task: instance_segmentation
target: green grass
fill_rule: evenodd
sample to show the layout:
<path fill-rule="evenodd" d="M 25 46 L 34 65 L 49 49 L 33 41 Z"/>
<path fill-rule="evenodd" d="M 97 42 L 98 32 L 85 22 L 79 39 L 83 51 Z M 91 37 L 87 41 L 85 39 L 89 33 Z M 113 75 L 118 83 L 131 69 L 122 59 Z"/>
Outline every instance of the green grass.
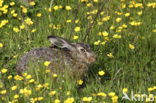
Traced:
<path fill-rule="evenodd" d="M 123 93 L 122 92 L 123 88 L 128 88 L 128 96 L 131 96 L 132 91 L 136 94 L 151 94 L 156 95 L 156 89 L 150 92 L 149 93 L 148 88 L 156 86 L 156 17 L 156 4 L 152 7 L 148 7 L 148 3 L 154 3 L 154 0 L 136 0 L 133 6 L 137 6 L 137 3 L 141 3 L 143 7 L 129 7 L 131 1 L 129 0 L 122 1 L 118 0 L 112 0 L 106 1 L 103 9 L 104 13 L 103 15 L 99 14 L 95 21 L 94 19 L 97 15 L 97 13 L 92 11 L 100 9 L 103 3 L 102 0 L 95 4 L 92 0 L 82 3 L 75 0 L 53 0 L 51 12 L 48 11 L 50 4 L 50 0 L 35 0 L 36 4 L 35 6 L 26 7 L 28 11 L 25 15 L 20 7 L 21 4 L 16 2 L 14 6 L 9 6 L 5 15 L 0 8 L 0 24 L 4 19 L 9 21 L 7 24 L 0 28 L 0 41 L 3 45 L 0 49 L 0 71 L 4 68 L 8 69 L 7 73 L 0 73 L 0 102 L 5 103 L 16 101 L 18 103 L 22 102 L 24 103 L 31 102 L 31 98 L 43 97 L 43 100 L 35 102 L 48 103 L 52 103 L 55 99 L 59 99 L 62 102 L 68 98 L 73 97 L 75 103 L 83 102 L 82 97 L 92 97 L 91 103 L 112 102 L 112 97 L 108 96 L 109 92 L 115 92 L 119 103 L 129 103 L 130 101 L 126 100 L 122 100 Z M 34 83 L 28 83 L 29 80 L 25 78 L 22 81 L 13 79 L 17 75 L 15 66 L 19 58 L 26 52 L 33 49 L 33 48 L 46 47 L 50 46 L 50 42 L 46 39 L 48 35 L 54 35 L 69 39 L 73 42 L 84 42 L 89 44 L 98 57 L 97 61 L 89 66 L 89 70 L 82 86 L 79 86 L 77 82 L 67 74 L 63 77 L 59 73 L 57 80 L 49 74 L 43 73 L 46 68 L 43 64 L 37 71 L 32 71 L 31 74 L 35 81 Z M 30 96 L 26 96 L 18 91 L 26 87 L 32 92 Z M 92 21 L 94 23 L 89 32 L 89 38 L 84 39 L 84 38 Z M 34 23 L 30 26 L 26 24 L 25 20 L 28 16 Z M 98 92 L 103 92 L 107 94 L 106 97 L 95 96 Z M 133 21 L 142 23 L 140 25 L 136 26 L 129 24 Z M 104 31 L 108 32 L 108 36 L 98 35 L 99 32 L 104 32 Z M 98 72 L 102 70 L 106 72 L 104 76 L 99 76 Z M 63 7 L 56 11 L 53 8 L 57 5 L 61 5 Z M 4 5 L 8 5 L 12 0 L 3 2 L 1 9 Z M 57 91 L 53 97 L 49 95 L 50 91 Z M 110 20 L 102 21 L 103 17 L 110 16 Z M 122 35 L 120 39 L 112 37 L 116 34 Z M 18 15 L 16 18 L 11 13 L 13 9 Z M 68 5 L 72 8 L 68 12 L 64 7 Z M 75 33 L 74 29 L 76 27 L 80 27 L 80 31 Z M 34 89 L 40 84 L 43 86 L 37 91 Z M 10 88 L 15 85 L 17 85 L 17 89 L 13 91 Z M 19 28 L 19 32 L 13 31 L 14 26 Z M 20 26 L 23 23 L 26 27 L 21 31 Z M 37 13 L 42 13 L 41 17 L 36 17 Z M 124 24 L 128 26 L 125 28 L 119 29 Z M 132 44 L 135 48 L 131 49 L 128 44 Z M 18 99 L 13 98 L 15 94 L 19 95 Z M 125 8 L 121 7 L 121 3 L 126 4 Z M 90 7 L 85 6 L 90 3 L 94 6 Z M 91 19 L 86 19 L 90 16 L 86 14 L 90 12 Z M 79 38 L 75 40 L 72 38 L 77 35 Z M 113 56 L 112 58 L 107 55 L 111 52 Z M 9 75 L 13 75 L 13 78 L 8 80 Z M 126 13 L 130 13 L 129 17 L 124 16 Z M 49 84 L 49 87 L 44 86 L 45 82 Z M 123 19 L 119 22 L 115 20 L 119 18 Z M 98 40 L 100 41 L 98 45 L 94 45 Z M 73 22 L 78 19 L 79 21 L 77 24 Z M 116 27 L 112 30 L 109 28 L 112 26 Z M 3 89 L 7 91 L 7 93 L 2 93 Z M 70 23 L 65 22 L 70 19 Z M 34 28 L 36 32 L 31 32 Z M 105 45 L 100 44 L 105 41 Z M 98 25 L 99 21 L 103 24 Z M 142 11 L 141 15 L 137 14 Z M 65 94 L 70 91 L 69 95 Z M 56 29 L 53 28 L 55 24 Z M 21 20 L 18 19 L 20 16 Z"/>

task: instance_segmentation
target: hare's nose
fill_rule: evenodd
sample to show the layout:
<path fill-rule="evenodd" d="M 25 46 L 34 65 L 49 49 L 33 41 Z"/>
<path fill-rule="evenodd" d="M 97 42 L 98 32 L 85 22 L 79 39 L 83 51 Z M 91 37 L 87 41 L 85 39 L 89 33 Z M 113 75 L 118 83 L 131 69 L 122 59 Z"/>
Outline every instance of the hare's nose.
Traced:
<path fill-rule="evenodd" d="M 95 55 L 92 57 L 96 60 L 97 60 L 97 56 Z"/>

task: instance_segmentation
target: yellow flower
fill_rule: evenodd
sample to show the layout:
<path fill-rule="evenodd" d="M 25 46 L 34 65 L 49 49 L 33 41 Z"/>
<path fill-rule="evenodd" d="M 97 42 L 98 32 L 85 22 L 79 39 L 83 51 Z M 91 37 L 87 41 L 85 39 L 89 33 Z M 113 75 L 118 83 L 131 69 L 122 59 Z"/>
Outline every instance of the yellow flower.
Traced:
<path fill-rule="evenodd" d="M 87 3 L 87 7 L 89 7 L 93 6 L 92 3 Z"/>
<path fill-rule="evenodd" d="M 25 77 L 29 74 L 26 72 L 22 74 L 24 75 L 23 76 Z"/>
<path fill-rule="evenodd" d="M 149 93 L 150 92 L 154 90 L 153 88 L 148 88 Z"/>
<path fill-rule="evenodd" d="M 98 22 L 98 25 L 102 25 L 102 22 Z"/>
<path fill-rule="evenodd" d="M 36 80 L 32 79 L 28 81 L 28 83 L 32 83 Z"/>
<path fill-rule="evenodd" d="M 51 12 L 52 11 L 51 8 L 48 8 L 48 12 Z"/>
<path fill-rule="evenodd" d="M 130 16 L 130 13 L 125 13 L 125 16 L 128 17 Z"/>
<path fill-rule="evenodd" d="M 106 55 L 109 56 L 107 57 L 113 58 L 115 57 L 111 54 L 113 53 L 110 53 Z"/>
<path fill-rule="evenodd" d="M 152 98 L 153 96 L 153 94 L 151 94 L 150 93 L 149 98 Z"/>
<path fill-rule="evenodd" d="M 135 3 L 134 6 L 136 8 L 140 7 L 143 8 L 143 4 L 141 3 Z"/>
<path fill-rule="evenodd" d="M 73 38 L 74 40 L 78 39 L 78 36 L 74 36 Z"/>
<path fill-rule="evenodd" d="M 15 2 L 10 2 L 10 6 L 14 6 L 15 4 Z"/>
<path fill-rule="evenodd" d="M 1 44 L 0 42 L 0 48 L 4 47 L 3 46 L 2 42 Z"/>
<path fill-rule="evenodd" d="M 149 7 L 155 8 L 156 7 L 156 3 L 152 2 L 154 3 L 149 3 L 148 2 L 147 7 Z"/>
<path fill-rule="evenodd" d="M 23 13 L 27 13 L 27 8 L 23 7 L 22 10 Z"/>
<path fill-rule="evenodd" d="M 129 48 L 133 50 L 135 49 L 134 45 L 130 44 L 129 43 Z"/>
<path fill-rule="evenodd" d="M 107 41 L 109 41 L 109 37 L 107 36 L 103 38 Z"/>
<path fill-rule="evenodd" d="M 64 102 L 65 103 L 73 103 L 74 102 L 74 98 L 72 96 L 71 98 L 67 98 Z"/>
<path fill-rule="evenodd" d="M 97 14 L 98 10 L 96 9 L 90 12 L 92 14 Z"/>
<path fill-rule="evenodd" d="M 23 23 L 21 26 L 20 24 L 20 29 L 25 29 L 23 28 L 25 27 Z"/>
<path fill-rule="evenodd" d="M 60 100 L 59 99 L 55 99 L 54 102 L 55 103 L 60 103 Z"/>
<path fill-rule="evenodd" d="M 45 73 L 49 73 L 50 71 L 50 69 L 46 69 L 45 72 Z"/>
<path fill-rule="evenodd" d="M 8 79 L 11 79 L 12 77 L 12 75 L 10 75 L 9 74 Z"/>
<path fill-rule="evenodd" d="M 76 25 L 79 21 L 79 19 L 75 20 L 75 21 Z"/>
<path fill-rule="evenodd" d="M 75 29 L 75 33 L 76 32 L 80 31 L 80 27 L 75 27 L 74 31 Z"/>
<path fill-rule="evenodd" d="M 1 70 L 2 74 L 5 74 L 8 70 L 4 68 Z"/>
<path fill-rule="evenodd" d="M 17 75 L 13 78 L 16 80 L 23 80 L 23 77 L 18 75 Z"/>
<path fill-rule="evenodd" d="M 119 18 L 116 18 L 116 21 L 117 23 L 121 21 L 123 19 Z"/>
<path fill-rule="evenodd" d="M 102 45 L 105 45 L 106 43 L 106 41 L 101 42 Z"/>
<path fill-rule="evenodd" d="M 99 31 L 97 35 L 101 36 L 103 34 L 100 32 Z"/>
<path fill-rule="evenodd" d="M 28 80 L 32 78 L 32 76 L 31 75 L 27 75 L 26 78 L 27 80 L 28 78 Z"/>
<path fill-rule="evenodd" d="M 81 81 L 80 79 L 78 82 L 79 85 L 82 85 L 83 83 L 82 79 Z"/>
<path fill-rule="evenodd" d="M 43 99 L 43 97 L 38 97 L 38 101 L 44 100 Z"/>
<path fill-rule="evenodd" d="M 122 13 L 117 11 L 116 11 L 114 12 L 118 15 L 122 15 Z"/>
<path fill-rule="evenodd" d="M 4 9 L 3 14 L 7 14 L 8 10 L 9 9 Z"/>
<path fill-rule="evenodd" d="M 3 95 L 7 93 L 7 91 L 5 90 L 1 90 L 0 93 L 1 94 Z"/>
<path fill-rule="evenodd" d="M 105 31 L 103 32 L 102 33 L 103 36 L 108 36 L 108 32 Z"/>
<path fill-rule="evenodd" d="M 142 11 L 141 11 L 136 14 L 141 15 L 142 15 Z"/>
<path fill-rule="evenodd" d="M 89 1 L 87 0 L 81 0 L 82 3 L 87 2 Z"/>
<path fill-rule="evenodd" d="M 65 94 L 70 95 L 70 91 L 66 91 L 68 92 Z"/>
<path fill-rule="evenodd" d="M 62 9 L 63 8 L 60 4 L 59 7 L 59 9 Z"/>
<path fill-rule="evenodd" d="M 53 76 L 55 78 L 57 78 L 57 74 L 54 73 Z"/>
<path fill-rule="evenodd" d="M 32 94 L 31 90 L 29 90 L 26 88 L 24 88 L 24 95 L 28 97 L 29 96 Z"/>
<path fill-rule="evenodd" d="M 118 101 L 118 96 L 113 96 L 112 99 L 113 103 L 117 103 Z"/>
<path fill-rule="evenodd" d="M 38 98 L 30 98 L 31 103 L 36 103 L 37 99 Z"/>
<path fill-rule="evenodd" d="M 70 20 L 65 21 L 68 23 L 69 23 L 72 21 Z"/>
<path fill-rule="evenodd" d="M 53 25 L 53 29 L 57 29 L 55 25 Z"/>
<path fill-rule="evenodd" d="M 16 27 L 14 27 L 13 30 L 15 32 L 19 32 L 19 29 Z"/>
<path fill-rule="evenodd" d="M 38 91 L 42 88 L 44 87 L 40 84 L 38 86 L 37 84 L 36 91 Z"/>
<path fill-rule="evenodd" d="M 25 20 L 26 24 L 31 25 L 33 24 L 33 20 L 32 22 L 31 18 L 26 18 Z"/>
<path fill-rule="evenodd" d="M 50 61 L 46 61 L 45 60 L 44 65 L 48 67 L 49 66 L 51 62 Z"/>
<path fill-rule="evenodd" d="M 31 33 L 32 32 L 33 34 L 36 30 L 37 29 L 32 29 Z"/>
<path fill-rule="evenodd" d="M 0 24 L 0 28 L 7 24 L 8 22 L 8 20 L 2 20 Z"/>
<path fill-rule="evenodd" d="M 118 39 L 122 38 L 121 37 L 121 35 L 115 34 L 114 33 L 113 38 Z"/>
<path fill-rule="evenodd" d="M 33 2 L 32 0 L 30 3 L 31 6 L 34 6 L 35 4 L 34 0 Z"/>
<path fill-rule="evenodd" d="M 146 98 L 146 102 L 150 102 L 150 98 Z"/>
<path fill-rule="evenodd" d="M 115 95 L 115 93 L 113 92 L 111 92 L 108 94 L 110 97 L 114 97 Z"/>
<path fill-rule="evenodd" d="M 128 92 L 128 89 L 127 88 L 123 88 L 123 90 L 122 91 L 126 93 Z"/>
<path fill-rule="evenodd" d="M 110 30 L 113 30 L 115 27 L 112 25 L 110 28 Z"/>
<path fill-rule="evenodd" d="M 125 24 L 122 25 L 123 28 L 127 28 L 127 25 Z"/>
<path fill-rule="evenodd" d="M 71 10 L 71 7 L 70 6 L 66 6 L 65 9 L 67 10 Z"/>
<path fill-rule="evenodd" d="M 13 17 L 17 17 L 17 15 L 19 14 L 15 13 L 14 12 Z"/>
<path fill-rule="evenodd" d="M 106 97 L 107 96 L 104 92 L 100 92 L 96 95 L 99 96 Z"/>
<path fill-rule="evenodd" d="M 50 96 L 54 96 L 56 93 L 56 91 L 51 91 L 49 94 Z"/>
<path fill-rule="evenodd" d="M 103 11 L 99 13 L 101 14 L 99 15 L 102 15 L 106 12 Z"/>
<path fill-rule="evenodd" d="M 108 21 L 110 18 L 110 16 L 105 16 L 107 17 L 102 18 L 103 23 L 104 21 Z"/>
<path fill-rule="evenodd" d="M 19 95 L 15 94 L 17 95 L 14 95 L 14 98 L 17 99 L 19 98 Z"/>
<path fill-rule="evenodd" d="M 11 89 L 13 91 L 17 89 L 17 86 L 12 86 Z"/>
<path fill-rule="evenodd" d="M 49 84 L 50 83 L 45 83 L 43 86 L 46 88 L 48 88 Z"/>
<path fill-rule="evenodd" d="M 98 72 L 99 75 L 102 76 L 106 73 L 105 72 L 101 70 L 101 71 Z"/>
<path fill-rule="evenodd" d="M 155 29 L 153 30 L 152 31 L 152 32 L 156 32 L 156 29 Z"/>
<path fill-rule="evenodd" d="M 91 20 L 92 18 L 92 16 L 89 16 L 86 18 Z"/>
<path fill-rule="evenodd" d="M 130 5 L 127 7 L 132 8 L 134 7 L 133 4 L 128 4 Z"/>
<path fill-rule="evenodd" d="M 100 41 L 100 40 L 96 41 L 95 40 L 94 45 L 99 45 Z"/>
<path fill-rule="evenodd" d="M 14 14 L 15 12 L 15 10 L 13 10 L 12 9 L 11 14 Z"/>
<path fill-rule="evenodd" d="M 82 100 L 83 101 L 89 102 L 92 101 L 92 97 L 83 97 Z"/>
<path fill-rule="evenodd" d="M 58 5 L 54 6 L 54 10 L 58 10 L 60 8 L 57 6 Z"/>
<path fill-rule="evenodd" d="M 98 3 L 98 0 L 93 0 L 93 2 Z"/>
<path fill-rule="evenodd" d="M 121 4 L 122 9 L 126 8 L 126 4 L 122 3 Z"/>
<path fill-rule="evenodd" d="M 133 21 L 129 23 L 133 26 L 137 26 L 141 25 L 141 22 L 139 22 Z"/>
<path fill-rule="evenodd" d="M 41 13 L 37 13 L 36 17 L 37 15 L 37 17 L 41 17 L 42 14 Z"/>

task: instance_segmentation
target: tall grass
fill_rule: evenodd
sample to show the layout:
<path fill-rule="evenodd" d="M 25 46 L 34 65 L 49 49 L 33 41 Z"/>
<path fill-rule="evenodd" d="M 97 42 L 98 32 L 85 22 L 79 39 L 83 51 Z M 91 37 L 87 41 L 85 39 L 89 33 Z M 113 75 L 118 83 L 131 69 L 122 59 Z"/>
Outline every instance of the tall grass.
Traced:
<path fill-rule="evenodd" d="M 124 99 L 122 101 L 123 94 L 123 90 L 128 89 L 127 95 L 131 96 L 132 91 L 136 94 L 151 94 L 156 95 L 156 41 L 156 2 L 153 0 L 110 0 L 102 1 L 104 0 L 83 0 L 79 1 L 73 0 L 53 0 L 53 2 L 46 0 L 35 0 L 35 6 L 21 7 L 21 3 L 13 0 L 9 1 L 0 0 L 0 18 L 0 64 L 1 68 L 0 81 L 0 102 L 5 103 L 21 102 L 25 103 L 29 102 L 56 103 L 59 101 L 69 103 L 73 102 L 77 103 L 86 101 L 95 103 L 108 102 L 108 103 L 113 102 L 126 103 L 131 102 Z M 69 77 L 68 73 L 52 75 L 48 72 L 45 72 L 48 68 L 44 65 L 26 75 L 26 73 L 21 76 L 17 76 L 15 66 L 19 58 L 33 48 L 46 47 L 51 46 L 47 38 L 48 35 L 54 35 L 69 39 L 73 42 L 84 42 L 89 44 L 99 57 L 94 64 L 89 65 L 89 70 L 86 77 L 82 79 L 80 84 L 80 80 L 74 81 L 74 78 Z M 31 18 L 32 24 L 29 25 L 27 18 Z M 103 71 L 106 73 L 102 76 L 100 76 L 99 71 Z M 75 31 L 75 27 L 80 27 L 80 31 Z M 144 99 L 144 102 L 149 102 L 150 95 L 148 99 Z M 27 9 L 26 14 L 21 10 Z M 4 20 L 8 20 L 8 23 L 4 24 Z M 24 25 L 24 30 L 19 26 Z M 41 12 L 41 16 L 37 16 L 37 14 Z M 15 5 L 10 6 L 13 1 Z M 52 7 L 50 8 L 50 2 L 52 3 Z M 102 10 L 99 14 L 97 10 Z M 101 8 L 104 2 L 104 7 L 101 9 Z M 84 39 L 85 35 L 89 35 Z M 6 68 L 8 72 L 5 72 Z M 136 101 L 130 101 L 133 102 L 138 102 Z"/>

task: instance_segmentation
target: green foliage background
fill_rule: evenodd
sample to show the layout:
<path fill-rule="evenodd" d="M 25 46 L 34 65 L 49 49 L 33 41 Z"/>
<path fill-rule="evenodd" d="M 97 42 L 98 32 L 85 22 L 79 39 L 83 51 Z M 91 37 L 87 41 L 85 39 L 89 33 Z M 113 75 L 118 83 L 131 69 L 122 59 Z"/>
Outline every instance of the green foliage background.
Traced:
<path fill-rule="evenodd" d="M 51 0 L 35 0 L 35 5 L 33 6 L 26 7 L 28 11 L 27 13 L 23 13 L 21 7 L 22 3 L 15 1 L 15 6 L 11 6 L 8 4 L 14 0 L 8 1 L 4 1 L 2 8 L 4 5 L 8 5 L 8 11 L 5 15 L 0 8 L 0 24 L 4 19 L 9 21 L 7 24 L 0 28 L 0 42 L 3 46 L 0 50 L 0 64 L 1 70 L 6 67 L 9 71 L 5 74 L 0 73 L 0 83 L 3 85 L 0 87 L 0 91 L 6 89 L 9 93 L 5 95 L 0 94 L 0 98 L 3 98 L 1 102 L 6 102 L 14 100 L 13 95 L 18 94 L 17 90 L 14 94 L 10 89 L 12 85 L 17 85 L 21 88 L 26 86 L 32 90 L 33 94 L 29 97 L 20 97 L 19 101 L 26 102 L 30 102 L 30 98 L 33 98 L 41 96 L 44 98 L 42 102 L 52 102 L 55 98 L 59 99 L 63 101 L 69 97 L 74 97 L 75 102 L 82 102 L 80 98 L 92 96 L 93 98 L 92 102 L 99 102 L 103 101 L 112 102 L 111 97 L 99 98 L 91 95 L 100 92 L 104 92 L 107 94 L 114 91 L 119 98 L 119 102 L 129 102 L 127 101 L 122 101 L 122 88 L 128 88 L 128 93 L 130 94 L 132 90 L 136 93 L 145 93 L 149 94 L 148 88 L 156 86 L 156 41 L 156 2 L 153 0 L 124 0 L 105 0 L 107 1 L 99 0 L 97 4 L 94 1 L 90 0 L 83 2 L 76 0 L 53 0 L 51 10 L 50 12 L 49 9 Z M 67 78 L 64 83 L 54 83 L 54 82 L 52 77 L 46 77 L 35 80 L 42 84 L 47 82 L 52 84 L 48 87 L 51 89 L 44 89 L 36 95 L 35 86 L 29 85 L 20 85 L 26 81 L 20 83 L 14 80 L 7 80 L 8 75 L 16 76 L 15 66 L 19 58 L 26 52 L 34 48 L 44 47 L 51 46 L 47 38 L 48 35 L 54 35 L 63 37 L 73 42 L 83 42 L 88 43 L 98 56 L 97 61 L 89 66 L 88 77 L 85 78 L 85 87 L 80 90 L 76 88 L 78 84 L 70 82 Z M 98 11 L 103 3 L 105 3 L 105 7 L 101 10 L 104 11 L 104 14 L 99 14 L 95 21 L 94 19 L 97 15 L 96 9 Z M 47 97 L 49 90 L 55 90 L 59 93 L 54 97 Z M 85 35 L 92 22 L 95 22 L 91 28 L 89 34 L 89 41 L 88 38 L 84 41 L 83 40 Z M 30 26 L 26 24 L 25 20 L 28 16 L 34 23 Z M 98 36 L 99 32 L 104 32 L 105 30 L 108 34 L 107 39 L 104 35 Z M 140 22 L 142 24 L 137 26 L 131 25 L 131 21 Z M 124 23 L 128 26 L 126 28 L 122 28 L 120 32 L 116 32 Z M 105 71 L 105 75 L 101 77 L 97 74 L 101 70 Z M 18 15 L 17 17 L 13 17 L 11 13 L 13 9 Z M 112 37 L 116 34 L 121 35 L 120 40 Z M 12 31 L 14 27 L 19 27 L 19 32 Z M 76 27 L 80 27 L 80 31 L 75 33 L 74 29 Z M 106 21 L 101 20 L 106 17 L 110 15 L 110 19 Z M 54 9 L 55 6 L 61 6 L 63 7 L 55 11 Z M 26 27 L 21 31 L 20 26 L 23 23 Z M 69 5 L 72 8 L 69 11 L 64 8 Z M 130 43 L 135 47 L 133 51 L 129 46 Z M 123 19 L 119 22 L 116 21 L 117 17 Z M 66 94 L 67 90 L 71 92 L 70 96 Z M 113 56 L 112 58 L 107 55 L 111 52 Z M 43 14 L 40 17 L 35 16 L 39 13 Z M 151 3 L 155 3 L 154 6 L 147 6 Z M 78 36 L 78 39 L 74 40 L 73 36 Z M 89 2 L 92 6 L 90 7 L 86 6 Z M 74 21 L 78 19 L 80 21 L 76 24 Z M 125 16 L 126 13 L 130 13 L 129 17 Z M 34 79 L 39 75 L 33 74 Z M 111 30 L 110 27 L 115 26 L 115 29 Z M 97 41 L 101 42 L 97 45 L 94 45 Z M 107 43 L 104 45 L 100 44 L 104 41 Z M 66 22 L 67 20 L 71 20 L 70 24 Z M 156 95 L 155 91 L 149 92 Z M 138 12 L 142 12 L 142 14 L 138 16 Z M 137 7 L 139 3 L 143 6 Z M 90 16 L 93 19 L 86 19 Z M 33 28 L 37 31 L 32 32 Z M 133 7 L 129 7 L 132 3 Z M 62 87 L 61 91 L 58 87 Z M 126 5 L 125 8 L 121 5 Z M 100 26 L 99 23 L 103 23 Z M 54 27 L 55 24 L 56 30 Z M 44 66 L 41 68 L 44 69 Z M 89 15 L 86 13 L 90 13 Z M 44 76 L 45 74 L 41 74 Z"/>

